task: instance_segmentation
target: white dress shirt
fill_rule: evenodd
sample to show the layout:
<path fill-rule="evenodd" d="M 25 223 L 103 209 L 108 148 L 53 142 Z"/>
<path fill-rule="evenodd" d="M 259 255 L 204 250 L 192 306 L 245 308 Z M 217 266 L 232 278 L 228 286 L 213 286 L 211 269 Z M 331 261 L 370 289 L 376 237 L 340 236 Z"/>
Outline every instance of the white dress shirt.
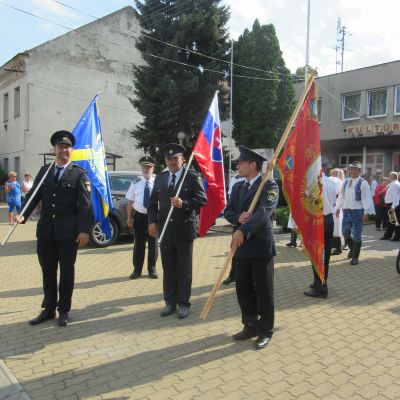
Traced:
<path fill-rule="evenodd" d="M 364 214 L 375 214 L 375 212 L 373 200 L 369 185 L 367 181 L 363 179 L 361 186 L 361 200 L 357 201 L 355 198 L 355 188 L 360 178 L 360 177 L 354 179 L 352 178 L 348 178 L 344 181 L 345 183 L 347 179 L 347 185 L 343 184 L 337 203 L 337 208 L 348 209 L 354 210 L 357 209 L 364 209 Z"/>
<path fill-rule="evenodd" d="M 175 175 L 175 183 L 174 187 L 176 187 L 176 185 L 180 178 L 183 172 L 183 167 L 174 173 Z M 168 188 L 170 184 L 172 179 L 172 174 L 174 174 L 170 171 L 169 171 Z"/>
<path fill-rule="evenodd" d="M 56 163 L 55 166 L 59 168 L 63 168 L 60 171 L 58 180 L 60 180 L 63 174 L 67 167 L 71 162 L 70 160 L 67 164 L 60 166 L 59 167 Z M 57 173 L 57 168 L 53 169 L 55 170 L 54 177 Z"/>
<path fill-rule="evenodd" d="M 384 199 L 385 203 L 392 203 L 392 208 L 396 208 L 398 206 L 400 198 L 400 183 L 398 180 L 394 180 L 387 185 L 387 188 Z"/>
<path fill-rule="evenodd" d="M 142 176 L 139 180 L 136 180 L 132 182 L 128 191 L 125 198 L 133 202 L 132 206 L 134 210 L 138 211 L 138 212 L 143 214 L 147 214 L 147 208 L 144 207 L 143 203 L 144 195 L 144 191 L 146 183 L 146 179 Z M 153 188 L 155 178 L 151 177 L 148 181 L 149 185 L 150 195 Z"/>
<path fill-rule="evenodd" d="M 335 183 L 329 178 L 324 174 L 323 173 L 322 179 L 322 183 L 323 205 L 323 213 L 325 216 L 330 214 L 334 214 L 335 212 L 336 194 L 336 190 Z"/>

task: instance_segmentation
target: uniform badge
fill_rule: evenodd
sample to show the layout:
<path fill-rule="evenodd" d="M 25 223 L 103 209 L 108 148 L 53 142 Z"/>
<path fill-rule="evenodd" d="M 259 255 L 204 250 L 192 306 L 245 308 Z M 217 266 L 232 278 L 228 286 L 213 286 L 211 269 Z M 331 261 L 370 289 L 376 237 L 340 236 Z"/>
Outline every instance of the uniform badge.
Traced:
<path fill-rule="evenodd" d="M 173 150 L 171 148 L 169 151 L 170 156 L 171 155 L 173 154 Z"/>
<path fill-rule="evenodd" d="M 89 192 L 90 194 L 91 190 L 90 182 L 88 179 L 86 182 L 85 180 L 85 184 L 84 182 L 87 192 Z"/>
<path fill-rule="evenodd" d="M 278 197 L 277 193 L 273 191 L 268 191 L 267 194 L 267 200 L 270 201 L 275 201 Z"/>

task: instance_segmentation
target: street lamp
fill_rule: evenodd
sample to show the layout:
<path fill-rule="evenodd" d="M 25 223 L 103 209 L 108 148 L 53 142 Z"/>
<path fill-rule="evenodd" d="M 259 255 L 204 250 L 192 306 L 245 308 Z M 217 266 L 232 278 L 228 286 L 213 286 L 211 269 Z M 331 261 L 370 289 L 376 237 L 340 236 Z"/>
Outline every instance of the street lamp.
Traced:
<path fill-rule="evenodd" d="M 179 131 L 177 134 L 177 137 L 179 141 L 179 142 L 181 146 L 184 139 L 185 139 L 186 135 L 183 131 Z"/>

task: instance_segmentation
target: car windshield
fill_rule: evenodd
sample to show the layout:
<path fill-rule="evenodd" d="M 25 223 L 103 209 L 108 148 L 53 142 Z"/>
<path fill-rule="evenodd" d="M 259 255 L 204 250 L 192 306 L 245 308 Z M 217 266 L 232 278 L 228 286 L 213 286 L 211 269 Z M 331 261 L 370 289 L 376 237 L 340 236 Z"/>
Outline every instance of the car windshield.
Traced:
<path fill-rule="evenodd" d="M 111 191 L 123 192 L 127 192 L 132 182 L 137 176 L 135 175 L 119 175 L 117 176 L 109 175 L 109 179 L 110 187 Z"/>

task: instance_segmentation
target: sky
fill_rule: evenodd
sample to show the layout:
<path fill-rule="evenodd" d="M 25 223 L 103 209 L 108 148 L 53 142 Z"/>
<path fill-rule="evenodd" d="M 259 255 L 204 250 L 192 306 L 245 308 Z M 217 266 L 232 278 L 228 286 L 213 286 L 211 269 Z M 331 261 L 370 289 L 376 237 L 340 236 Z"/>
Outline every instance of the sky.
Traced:
<path fill-rule="evenodd" d="M 311 7 L 309 65 L 317 69 L 320 76 L 341 72 L 341 66 L 336 64 L 337 26 L 339 16 L 346 31 L 343 70 L 346 71 L 392 61 L 400 59 L 400 47 L 397 42 L 400 35 L 400 0 L 382 0 L 378 2 L 374 0 L 310 0 Z M 17 54 L 68 32 L 68 30 L 53 23 L 72 28 L 76 28 L 92 21 L 96 17 L 101 17 L 129 5 L 133 5 L 133 1 L 121 0 L 0 0 L 0 66 Z M 231 35 L 235 40 L 246 28 L 250 30 L 256 17 L 261 24 L 274 24 L 285 62 L 288 68 L 293 72 L 299 67 L 305 65 L 307 21 L 307 0 L 222 0 L 223 4 L 230 6 L 231 16 L 228 24 Z M 4 5 L 6 4 L 40 16 L 52 22 L 47 22 L 8 7 Z M 81 12 L 65 7 L 58 2 L 77 9 Z"/>

